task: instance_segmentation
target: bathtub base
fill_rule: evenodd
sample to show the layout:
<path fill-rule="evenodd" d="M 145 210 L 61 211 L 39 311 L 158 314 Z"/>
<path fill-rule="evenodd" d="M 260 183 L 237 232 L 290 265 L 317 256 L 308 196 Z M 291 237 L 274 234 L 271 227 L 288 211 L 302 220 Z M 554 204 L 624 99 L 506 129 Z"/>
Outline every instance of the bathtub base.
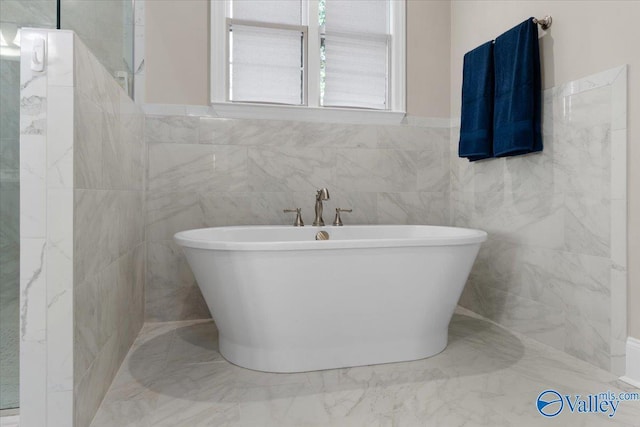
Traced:
<path fill-rule="evenodd" d="M 254 370 L 285 373 L 330 369 L 422 359 L 440 353 L 447 345 L 448 326 L 482 241 L 487 237 L 484 232 L 443 227 L 417 226 L 347 226 L 327 228 L 333 239 L 321 242 L 314 239 L 317 227 L 254 227 L 193 230 L 177 235 L 176 240 L 185 247 L 185 254 L 219 331 L 219 350 L 230 363 Z"/>
<path fill-rule="evenodd" d="M 380 340 L 376 342 L 366 343 L 358 342 L 351 346 L 339 348 L 323 347 L 317 344 L 310 348 L 292 348 L 287 350 L 277 349 L 248 347 L 229 341 L 223 336 L 219 335 L 219 350 L 224 358 L 235 365 L 257 371 L 277 373 L 292 373 L 400 362 L 418 360 L 433 356 L 443 351 L 447 345 L 447 329 L 445 331 L 432 336 L 426 337 L 419 341 L 391 342 Z"/>

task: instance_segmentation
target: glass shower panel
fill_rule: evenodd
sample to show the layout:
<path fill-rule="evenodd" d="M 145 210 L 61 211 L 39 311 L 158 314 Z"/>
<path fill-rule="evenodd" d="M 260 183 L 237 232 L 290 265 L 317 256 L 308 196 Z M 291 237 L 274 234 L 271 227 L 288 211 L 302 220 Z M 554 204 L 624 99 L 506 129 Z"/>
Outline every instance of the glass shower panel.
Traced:
<path fill-rule="evenodd" d="M 133 91 L 133 53 L 134 21 L 134 0 L 60 0 L 61 28 L 73 30 L 102 64 L 132 97 Z"/>
<path fill-rule="evenodd" d="M 19 194 L 20 190 L 19 175 L 19 147 L 20 73 L 19 51 L 20 47 L 19 27 L 56 28 L 57 0 L 0 0 L 0 244 L 0 410 L 17 408 L 19 404 L 19 257 L 20 250 L 19 221 Z"/>
<path fill-rule="evenodd" d="M 18 407 L 19 343 L 18 337 L 19 325 L 19 128 L 19 61 L 11 60 L 2 55 L 0 59 L 0 216 L 0 409 L 13 408 Z"/>
<path fill-rule="evenodd" d="M 57 0 L 0 0 L 0 20 L 4 23 L 13 23 L 21 27 L 56 28 L 57 14 Z"/>

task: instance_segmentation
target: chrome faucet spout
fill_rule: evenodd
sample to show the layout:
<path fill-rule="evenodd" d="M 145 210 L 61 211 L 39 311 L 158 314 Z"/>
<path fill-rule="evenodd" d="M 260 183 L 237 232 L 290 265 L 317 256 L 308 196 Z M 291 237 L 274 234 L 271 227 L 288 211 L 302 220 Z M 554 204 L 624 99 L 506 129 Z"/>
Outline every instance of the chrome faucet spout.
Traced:
<path fill-rule="evenodd" d="M 313 224 L 315 226 L 323 226 L 325 225 L 324 221 L 322 217 L 323 209 L 323 200 L 329 200 L 330 198 L 329 194 L 328 189 L 322 188 L 317 191 L 316 197 L 315 210 L 315 218 Z"/>
<path fill-rule="evenodd" d="M 329 200 L 330 198 L 329 193 L 327 188 L 322 188 L 317 191 L 316 198 L 317 201 L 325 200 Z"/>

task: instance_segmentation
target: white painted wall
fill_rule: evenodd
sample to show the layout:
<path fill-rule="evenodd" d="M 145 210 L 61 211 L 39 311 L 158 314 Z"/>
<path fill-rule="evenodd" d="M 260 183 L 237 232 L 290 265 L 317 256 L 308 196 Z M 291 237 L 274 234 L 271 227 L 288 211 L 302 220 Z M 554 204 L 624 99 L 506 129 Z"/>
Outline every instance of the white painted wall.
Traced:
<path fill-rule="evenodd" d="M 439 1 L 407 0 L 407 111 L 410 115 L 426 117 L 449 117 L 450 97 L 449 87 L 451 74 L 449 64 L 451 48 L 450 41 L 451 22 L 450 15 L 450 0 Z"/>
<path fill-rule="evenodd" d="M 209 105 L 209 0 L 183 0 L 179 1 L 147 0 L 145 4 L 146 15 L 145 20 L 145 74 L 146 86 L 144 103 Z"/>

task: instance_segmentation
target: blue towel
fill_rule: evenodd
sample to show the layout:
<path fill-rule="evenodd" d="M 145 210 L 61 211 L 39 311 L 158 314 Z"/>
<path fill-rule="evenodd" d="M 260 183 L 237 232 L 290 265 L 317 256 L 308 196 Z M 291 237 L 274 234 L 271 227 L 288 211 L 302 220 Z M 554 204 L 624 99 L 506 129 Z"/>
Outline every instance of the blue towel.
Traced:
<path fill-rule="evenodd" d="M 460 138 L 458 151 L 459 157 L 466 157 L 471 161 L 493 157 L 493 139 L 492 135 L 493 125 L 494 93 L 494 51 L 492 40 L 480 46 L 465 54 L 463 68 L 462 104 Z"/>
<path fill-rule="evenodd" d="M 531 18 L 504 33 L 495 40 L 494 52 L 495 68 L 494 142 L 493 147 L 495 157 L 509 156 L 541 151 L 543 150 L 541 127 L 541 103 L 542 99 L 540 62 L 537 26 Z"/>

